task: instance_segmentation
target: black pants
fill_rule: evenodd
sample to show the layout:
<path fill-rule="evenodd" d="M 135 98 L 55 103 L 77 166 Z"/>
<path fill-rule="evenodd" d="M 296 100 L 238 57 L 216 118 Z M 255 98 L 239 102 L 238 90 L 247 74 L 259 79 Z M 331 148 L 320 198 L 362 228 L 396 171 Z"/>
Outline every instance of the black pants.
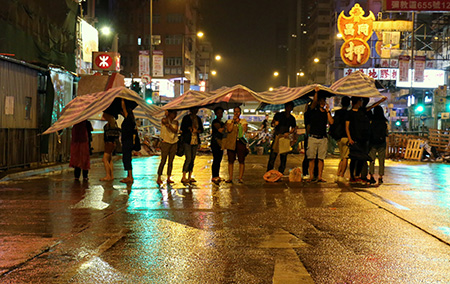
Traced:
<path fill-rule="evenodd" d="M 81 175 L 81 171 L 82 171 L 83 175 L 83 178 L 86 179 L 88 178 L 88 170 L 80 170 L 82 169 L 78 167 L 75 167 L 74 170 L 74 177 L 77 179 L 79 179 Z"/>
<path fill-rule="evenodd" d="M 223 156 L 223 151 L 217 142 L 213 141 L 212 143 L 211 141 L 211 148 L 213 156 L 212 171 L 212 178 L 219 177 L 220 167 Z"/>
<path fill-rule="evenodd" d="M 267 171 L 273 170 L 275 162 L 278 155 L 278 153 L 273 151 L 273 148 L 270 153 L 269 159 L 267 167 Z M 280 154 L 280 164 L 278 170 L 280 173 L 284 173 L 285 167 L 286 169 L 287 157 L 288 153 L 283 153 L 285 154 Z"/>

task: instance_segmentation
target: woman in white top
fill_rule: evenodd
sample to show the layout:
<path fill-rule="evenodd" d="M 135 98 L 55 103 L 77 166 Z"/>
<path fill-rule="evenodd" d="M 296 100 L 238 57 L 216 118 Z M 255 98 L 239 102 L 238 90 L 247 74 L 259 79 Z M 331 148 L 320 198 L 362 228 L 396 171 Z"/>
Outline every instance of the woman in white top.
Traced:
<path fill-rule="evenodd" d="M 163 169 L 168 157 L 169 157 L 167 169 L 167 183 L 172 183 L 174 182 L 170 179 L 172 171 L 173 165 L 173 161 L 177 150 L 178 134 L 178 122 L 179 121 L 175 120 L 177 114 L 177 110 L 169 110 L 165 117 L 161 121 L 162 125 L 161 129 L 160 138 L 162 139 L 161 148 L 161 159 L 158 170 L 157 184 L 160 185 L 163 183 L 161 177 Z"/>

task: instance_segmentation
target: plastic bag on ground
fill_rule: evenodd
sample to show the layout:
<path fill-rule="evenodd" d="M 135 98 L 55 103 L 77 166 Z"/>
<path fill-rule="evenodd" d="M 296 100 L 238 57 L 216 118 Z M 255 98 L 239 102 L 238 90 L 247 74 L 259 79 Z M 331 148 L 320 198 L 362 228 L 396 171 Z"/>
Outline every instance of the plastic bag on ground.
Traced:
<path fill-rule="evenodd" d="M 295 167 L 297 168 L 292 169 L 289 174 L 289 181 L 292 182 L 301 182 L 302 180 L 302 171 L 300 167 Z"/>

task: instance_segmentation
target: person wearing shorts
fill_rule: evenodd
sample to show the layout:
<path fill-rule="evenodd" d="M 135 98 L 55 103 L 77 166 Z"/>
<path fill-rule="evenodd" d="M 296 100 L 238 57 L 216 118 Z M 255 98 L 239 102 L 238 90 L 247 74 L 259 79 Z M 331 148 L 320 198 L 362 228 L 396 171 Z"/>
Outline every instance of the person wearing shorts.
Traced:
<path fill-rule="evenodd" d="M 314 161 L 317 154 L 318 164 L 318 175 L 317 182 L 326 182 L 322 177 L 324 164 L 324 160 L 326 157 L 328 141 L 327 136 L 327 124 L 333 124 L 334 120 L 330 113 L 329 106 L 326 101 L 324 96 L 319 96 L 319 87 L 316 87 L 313 101 L 311 105 L 310 121 L 311 121 L 308 141 L 307 156 L 309 160 L 309 173 L 311 178 L 313 175 L 315 166 Z"/>

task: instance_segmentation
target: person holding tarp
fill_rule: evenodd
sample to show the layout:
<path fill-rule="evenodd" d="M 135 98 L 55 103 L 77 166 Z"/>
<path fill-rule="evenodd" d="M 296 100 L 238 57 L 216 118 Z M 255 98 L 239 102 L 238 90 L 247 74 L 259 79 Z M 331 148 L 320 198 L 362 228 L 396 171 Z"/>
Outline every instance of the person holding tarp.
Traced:
<path fill-rule="evenodd" d="M 294 107 L 294 102 L 289 102 L 285 104 L 285 111 L 276 113 L 273 119 L 272 124 L 274 127 L 274 138 L 271 147 L 269 159 L 267 167 L 267 171 L 271 171 L 274 167 L 275 161 L 279 153 L 280 155 L 280 164 L 278 168 L 278 171 L 283 174 L 285 170 L 286 166 L 288 152 L 286 152 L 283 150 L 280 151 L 280 146 L 283 141 L 287 141 L 290 147 L 290 142 L 289 135 L 293 133 L 297 130 L 297 127 L 295 117 L 291 113 Z"/>
<path fill-rule="evenodd" d="M 324 164 L 324 160 L 326 157 L 328 141 L 327 143 L 327 124 L 333 124 L 334 120 L 330 113 L 329 106 L 326 102 L 325 96 L 318 96 L 319 88 L 316 86 L 314 98 L 311 104 L 310 117 L 310 126 L 308 142 L 307 155 L 309 162 L 309 167 L 310 181 L 312 180 L 315 164 L 314 160 L 318 157 L 318 173 L 317 182 L 326 182 L 322 177 Z"/>
<path fill-rule="evenodd" d="M 133 139 L 133 135 L 135 135 L 136 124 L 134 115 L 132 109 L 126 106 L 124 98 L 121 101 L 122 110 L 121 108 L 121 114 L 124 118 L 124 119 L 121 125 L 122 158 L 124 169 L 127 173 L 127 177 L 121 180 L 120 182 L 125 183 L 133 183 L 134 179 L 132 173 L 132 163 Z"/>
<path fill-rule="evenodd" d="M 112 155 L 116 147 L 115 141 L 120 137 L 121 130 L 118 126 L 116 120 L 114 116 L 103 112 L 103 117 L 107 122 L 104 127 L 104 153 L 102 161 L 103 161 L 106 173 L 106 177 L 99 179 L 102 181 L 110 181 L 114 180 Z"/>

